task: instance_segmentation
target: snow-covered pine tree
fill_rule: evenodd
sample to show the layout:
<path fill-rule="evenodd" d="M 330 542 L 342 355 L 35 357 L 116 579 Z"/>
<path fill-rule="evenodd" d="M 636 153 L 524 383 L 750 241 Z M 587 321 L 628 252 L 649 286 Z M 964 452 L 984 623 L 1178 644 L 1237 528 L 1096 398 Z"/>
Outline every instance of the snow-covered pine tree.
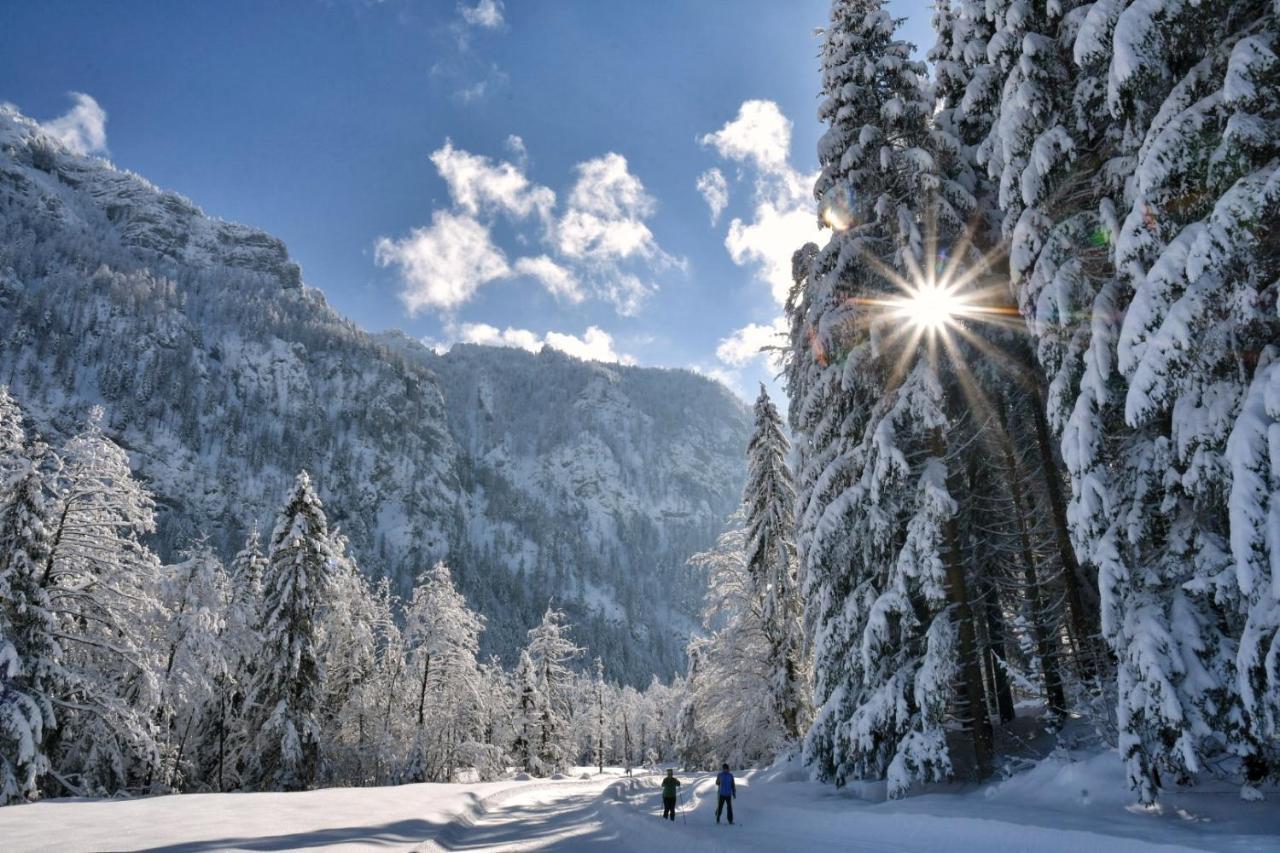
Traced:
<path fill-rule="evenodd" d="M 57 696 L 65 693 L 67 678 L 62 669 L 57 623 L 47 592 L 40 582 L 50 550 L 50 534 L 47 526 L 50 484 L 37 456 L 44 456 L 44 450 L 36 445 L 29 450 L 16 442 L 4 450 L 8 480 L 4 484 L 5 502 L 0 504 L 0 806 L 41 796 L 43 779 L 50 769 L 50 742 L 58 723 Z"/>
<path fill-rule="evenodd" d="M 1242 756 L 1249 782 L 1264 776 L 1275 759 L 1266 741 L 1268 690 L 1266 654 L 1275 632 L 1271 603 L 1254 579 L 1268 552 L 1266 525 L 1271 478 L 1266 452 L 1268 344 L 1276 339 L 1274 312 L 1276 188 L 1274 135 L 1261 130 L 1276 122 L 1276 10 L 1274 4 L 1153 0 L 1076 4 L 987 2 L 984 12 L 992 30 L 983 61 L 976 63 L 960 109 L 986 114 L 994 88 L 1001 92 L 989 132 L 975 153 L 997 183 L 1004 233 L 1010 238 L 1010 274 L 1046 379 L 1047 422 L 1062 438 L 1062 454 L 1073 486 L 1068 507 L 1057 497 L 1044 439 L 1037 437 L 1056 534 L 1069 522 L 1075 551 L 1097 576 L 1102 596 L 1102 628 L 1116 656 L 1120 744 L 1141 801 L 1151 803 L 1168 779 L 1188 780 L 1226 752 Z M 1086 644 L 1092 627 L 1086 590 L 1070 567 L 1075 557 L 1058 534 L 1072 641 Z"/>
<path fill-rule="evenodd" d="M 227 628 L 228 641 L 236 650 L 239 665 L 244 666 L 250 663 L 258 648 L 257 629 L 261 622 L 263 580 L 267 566 L 267 560 L 262 548 L 259 530 L 256 523 L 247 535 L 242 548 L 235 555 L 230 566 L 230 599 L 228 607 Z"/>
<path fill-rule="evenodd" d="M 24 461 L 26 450 L 26 435 L 23 427 L 21 409 L 6 385 L 0 385 L 0 504 L 6 499 L 7 487 L 16 473 L 25 467 Z"/>
<path fill-rule="evenodd" d="M 795 578 L 794 513 L 795 493 L 786 457 L 790 449 L 777 411 L 762 384 L 755 406 L 755 426 L 748 445 L 748 474 L 744 494 L 746 530 L 745 564 L 759 608 L 761 627 L 769 649 L 765 661 L 770 702 L 777 718 L 781 721 L 783 740 L 797 743 L 807 726 L 806 677 L 801 620 L 802 606 Z"/>
<path fill-rule="evenodd" d="M 252 790 L 303 790 L 316 783 L 320 762 L 320 706 L 324 690 L 322 621 L 333 558 L 326 517 L 306 471 L 302 471 L 280 514 L 272 535 L 264 583 L 260 632 L 262 643 L 243 715 L 248 743 L 243 783 Z"/>
<path fill-rule="evenodd" d="M 889 279 L 923 280 L 925 258 L 941 238 L 959 233 L 974 202 L 961 181 L 939 172 L 939 156 L 959 159 L 959 148 L 941 149 L 930 125 L 932 106 L 922 64 L 910 60 L 911 46 L 894 39 L 895 23 L 877 2 L 836 2 L 822 48 L 825 99 L 818 115 L 830 126 L 818 145 L 822 171 L 816 189 L 825 222 L 836 232 L 821 253 L 802 252 L 792 309 L 792 352 L 788 376 L 795 436 L 800 445 L 798 540 L 813 639 L 817 715 L 806 739 L 806 756 L 822 776 L 841 784 L 852 778 L 889 775 L 892 795 L 901 795 L 913 781 L 945 776 L 951 766 L 941 728 L 957 666 L 962 673 L 979 773 L 989 762 L 989 734 L 963 571 L 955 545 L 947 457 L 941 438 L 948 406 L 934 363 L 897 333 L 902 321 L 887 314 L 879 304 L 896 297 Z M 840 364 L 838 384 L 822 374 L 832 361 Z"/>
<path fill-rule="evenodd" d="M 976 207 L 965 236 L 975 249 L 974 258 L 958 269 L 965 277 L 984 272 L 973 289 L 988 306 L 1003 312 L 1010 306 L 1002 228 L 1012 224 L 1006 215 L 1017 211 L 999 206 L 1000 192 L 1008 192 L 1009 182 L 1027 181 L 1018 204 L 1087 207 L 1093 203 L 1094 176 L 1063 176 L 1074 163 L 1065 144 L 1053 111 L 1072 99 L 1064 86 L 1044 85 L 1056 67 L 1064 79 L 1069 61 L 1059 33 L 1047 42 L 1042 33 L 1061 16 L 1063 33 L 1073 33 L 1089 5 L 1080 6 L 1062 17 L 1060 7 L 995 0 L 961 0 L 957 4 L 940 3 L 934 19 L 939 38 L 930 55 L 935 60 L 937 106 L 933 133 L 940 171 L 972 192 Z M 1088 576 L 1078 564 L 1069 533 L 1058 451 L 1045 414 L 1043 379 L 1024 343 L 996 324 L 981 323 L 958 342 L 979 393 L 969 393 L 983 411 L 959 443 L 966 446 L 993 421 L 998 399 L 1031 397 L 1036 455 L 1035 480 L 1042 486 L 1067 605 L 1068 622 L 1082 675 L 1091 682 L 1102 664 L 1097 641 L 1096 573 Z M 1077 88 L 1075 114 L 1094 115 L 1100 110 L 1091 100 L 1092 87 L 1083 81 Z M 1009 153 L 1029 162 L 1023 174 L 1009 168 L 1002 158 Z M 1001 102 L 1007 96 L 1014 115 L 1002 115 Z M 967 346 L 976 336 L 986 340 L 984 346 Z M 1080 194 L 1056 192 L 1059 188 L 1080 189 Z M 1034 138 L 1039 122 L 1049 129 Z M 978 586 L 990 589 L 979 571 Z M 1023 244 L 1034 255 L 1035 244 Z M 1015 114 L 1029 105 L 1027 115 Z"/>
<path fill-rule="evenodd" d="M 567 704 L 572 675 L 567 665 L 583 651 L 567 637 L 568 627 L 565 623 L 565 614 L 549 605 L 539 625 L 528 632 L 529 641 L 526 650 L 534 676 L 534 712 L 532 753 L 536 756 L 535 772 L 550 774 L 565 769 L 570 759 L 572 735 Z"/>
<path fill-rule="evenodd" d="M 1275 306 L 1280 267 L 1274 236 L 1280 221 L 1280 147 L 1274 129 L 1280 117 L 1280 10 L 1268 2 L 1169 2 L 1134 4 L 1097 21 L 1076 40 L 1076 59 L 1105 79 L 1105 101 L 1116 124 L 1124 127 L 1130 175 L 1125 183 L 1113 257 L 1125 288 L 1113 307 L 1125 320 L 1107 344 L 1109 361 L 1091 362 L 1081 392 L 1109 380 L 1108 419 L 1086 419 L 1079 402 L 1065 439 L 1082 435 L 1080 458 L 1094 464 L 1095 492 L 1103 497 L 1082 505 L 1076 533 L 1087 537 L 1101 574 L 1104 629 L 1119 659 L 1120 737 L 1131 781 L 1143 802 L 1153 802 L 1162 787 L 1212 767 L 1225 752 L 1243 758 L 1246 797 L 1258 796 L 1253 784 L 1277 769 L 1273 723 L 1277 585 L 1265 582 L 1268 564 L 1275 578 L 1268 523 L 1277 458 L 1261 437 L 1276 409 L 1265 390 L 1272 385 L 1273 345 L 1280 333 Z"/>
<path fill-rule="evenodd" d="M 376 666 L 367 682 L 356 688 L 361 693 L 359 726 L 365 734 L 357 739 L 365 752 L 357 757 L 356 774 L 363 784 L 384 785 L 398 780 L 404 754 L 401 744 L 408 741 L 409 724 L 403 694 L 407 666 L 402 627 L 399 623 L 400 601 L 393 592 L 391 578 L 383 578 L 373 589 L 373 622 L 376 639 Z"/>
<path fill-rule="evenodd" d="M 481 730 L 480 742 L 489 758 L 487 765 L 477 767 L 482 779 L 495 779 L 505 773 L 512 762 L 510 747 L 515 739 L 515 714 L 513 700 L 513 674 L 504 668 L 495 656 L 480 665 L 479 694 L 478 712 L 480 716 Z"/>

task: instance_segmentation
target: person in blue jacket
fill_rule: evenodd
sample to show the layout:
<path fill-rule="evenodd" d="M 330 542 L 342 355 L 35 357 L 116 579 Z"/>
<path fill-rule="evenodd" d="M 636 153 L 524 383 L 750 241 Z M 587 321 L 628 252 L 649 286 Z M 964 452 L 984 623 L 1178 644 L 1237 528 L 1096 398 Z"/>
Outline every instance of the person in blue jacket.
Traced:
<path fill-rule="evenodd" d="M 722 810 L 727 806 L 727 818 L 730 825 L 734 824 L 732 801 L 736 796 L 736 786 L 734 778 L 729 769 L 729 765 L 725 763 L 716 778 L 718 797 L 716 812 L 716 823 L 720 823 Z"/>

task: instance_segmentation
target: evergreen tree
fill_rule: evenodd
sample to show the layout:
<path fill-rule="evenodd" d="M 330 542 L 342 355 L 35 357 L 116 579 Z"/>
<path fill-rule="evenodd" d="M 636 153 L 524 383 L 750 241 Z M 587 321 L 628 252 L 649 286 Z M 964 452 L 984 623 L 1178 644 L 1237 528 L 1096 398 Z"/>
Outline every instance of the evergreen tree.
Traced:
<path fill-rule="evenodd" d="M 56 711 L 57 695 L 66 689 L 66 674 L 62 671 L 61 650 L 57 637 L 57 624 L 46 590 L 38 581 L 49 556 L 50 538 L 47 522 L 49 485 L 39 463 L 22 446 L 12 445 L 5 450 L 9 480 L 4 485 L 7 501 L 0 505 L 0 805 L 34 799 L 41 795 L 43 778 L 50 769 L 50 742 L 59 721 Z M 0 387 L 0 409 L 5 401 Z"/>
<path fill-rule="evenodd" d="M 1274 640 L 1276 587 L 1265 583 L 1269 489 L 1276 457 L 1268 464 L 1257 437 L 1273 406 L 1262 394 L 1274 367 L 1271 346 L 1280 331 L 1273 306 L 1279 266 L 1273 240 L 1280 208 L 1280 145 L 1266 128 L 1278 119 L 1280 10 L 1262 2 L 1190 4 L 1131 5 L 1114 17 L 1100 18 L 1077 41 L 1077 57 L 1105 72 L 1106 102 L 1116 124 L 1130 129 L 1120 148 L 1132 173 L 1121 194 L 1113 257 L 1122 284 L 1112 306 L 1124 319 L 1099 346 L 1110 359 L 1090 361 L 1063 441 L 1088 490 L 1077 512 L 1077 530 L 1099 570 L 1104 631 L 1118 658 L 1120 737 L 1131 781 L 1144 803 L 1154 801 L 1160 788 L 1210 768 L 1224 752 L 1244 758 L 1247 797 L 1257 795 L 1252 785 L 1276 770 L 1277 755 L 1267 710 L 1278 683 L 1267 675 L 1266 650 Z"/>
<path fill-rule="evenodd" d="M 818 114 L 829 126 L 818 147 L 823 170 L 815 187 L 824 220 L 835 232 L 824 250 L 805 249 L 797 257 L 797 285 L 791 296 L 792 336 L 788 381 L 799 458 L 797 535 L 814 648 L 816 718 L 806 738 L 806 755 L 822 777 L 836 781 L 889 775 L 891 795 L 900 796 L 913 781 L 942 777 L 952 769 L 942 725 L 952 697 L 951 677 L 960 672 L 965 722 L 972 734 L 979 774 L 989 767 L 990 734 L 973 633 L 973 619 L 952 518 L 956 510 L 943 433 L 950 420 L 935 347 L 920 347 L 920 335 L 902 334 L 902 318 L 887 310 L 903 281 L 933 285 L 933 257 L 942 238 L 958 234 L 975 202 L 963 182 L 938 165 L 960 159 L 960 146 L 942 147 L 930 121 L 932 110 L 923 67 L 910 59 L 911 46 L 894 39 L 895 23 L 877 2 L 836 2 L 822 48 L 824 102 Z"/>
<path fill-rule="evenodd" d="M 0 502 L 5 501 L 11 481 L 24 466 L 23 462 L 26 451 L 27 438 L 22 423 L 22 413 L 16 401 L 10 393 L 8 386 L 0 385 Z"/>
<path fill-rule="evenodd" d="M 786 459 L 789 448 L 777 411 L 763 386 L 755 405 L 755 427 L 748 446 L 748 476 L 744 494 L 747 548 L 744 561 L 760 608 L 761 627 L 769 647 L 767 658 L 769 691 L 774 712 L 782 722 L 784 739 L 795 743 L 802 735 L 806 722 L 805 693 L 806 681 L 801 630 L 801 605 L 795 580 L 794 513 L 795 493 Z"/>
<path fill-rule="evenodd" d="M 257 669 L 248 693 L 245 722 L 249 742 L 244 783 L 252 789 L 303 790 L 316 783 L 320 759 L 320 707 L 324 689 L 322 634 L 323 607 L 328 595 L 333 558 L 331 541 L 323 508 L 305 471 L 299 474 L 292 492 L 281 511 L 272 535 L 264 583 L 260 633 L 262 640 Z"/>

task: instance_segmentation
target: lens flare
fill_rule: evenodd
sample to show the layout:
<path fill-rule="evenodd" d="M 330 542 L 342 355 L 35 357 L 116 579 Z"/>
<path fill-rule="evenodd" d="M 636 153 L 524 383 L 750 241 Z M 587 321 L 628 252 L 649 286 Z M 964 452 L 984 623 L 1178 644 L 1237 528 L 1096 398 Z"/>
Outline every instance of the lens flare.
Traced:
<path fill-rule="evenodd" d="M 855 216 L 853 210 L 853 195 L 847 186 L 843 184 L 834 184 L 824 192 L 819 209 L 821 218 L 824 223 L 835 231 L 846 231 L 855 224 Z"/>

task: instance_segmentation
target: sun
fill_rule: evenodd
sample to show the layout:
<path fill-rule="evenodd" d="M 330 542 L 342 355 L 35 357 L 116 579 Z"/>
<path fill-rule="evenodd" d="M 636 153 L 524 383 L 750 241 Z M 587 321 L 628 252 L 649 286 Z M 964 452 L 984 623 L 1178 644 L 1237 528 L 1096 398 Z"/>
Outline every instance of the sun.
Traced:
<path fill-rule="evenodd" d="M 919 330 L 934 333 L 940 332 L 951 326 L 969 310 L 969 305 L 956 289 L 937 282 L 925 281 L 911 288 L 900 299 L 895 300 L 894 307 L 896 312 Z"/>

